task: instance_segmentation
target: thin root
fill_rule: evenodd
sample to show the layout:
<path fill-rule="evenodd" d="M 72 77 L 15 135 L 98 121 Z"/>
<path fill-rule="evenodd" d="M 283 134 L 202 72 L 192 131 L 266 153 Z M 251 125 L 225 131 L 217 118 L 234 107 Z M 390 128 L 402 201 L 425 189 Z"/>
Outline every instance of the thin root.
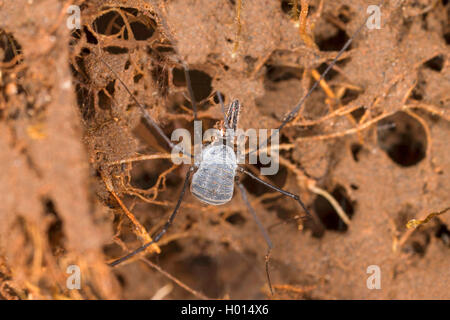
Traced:
<path fill-rule="evenodd" d="M 337 213 L 347 226 L 350 226 L 350 219 L 342 208 L 332 195 L 325 190 L 322 189 L 316 186 L 312 183 L 308 183 L 308 189 L 313 192 L 326 198 L 328 201 L 333 207 Z"/>
<path fill-rule="evenodd" d="M 102 174 L 102 178 L 104 182 L 106 187 L 111 194 L 113 196 L 124 212 L 134 225 L 136 229 L 137 234 L 143 243 L 147 243 L 153 241 L 151 237 L 144 228 L 130 211 L 129 211 L 120 198 L 115 192 L 112 185 L 111 181 Z M 147 252 L 151 253 L 155 252 L 160 254 L 161 250 L 158 245 L 159 244 L 153 243 L 147 250 Z"/>
<path fill-rule="evenodd" d="M 413 219 L 407 222 L 406 226 L 409 229 L 417 228 L 419 226 L 428 222 L 434 217 L 442 214 L 450 210 L 450 207 L 448 207 L 440 211 L 436 212 L 429 213 L 424 219 Z"/>

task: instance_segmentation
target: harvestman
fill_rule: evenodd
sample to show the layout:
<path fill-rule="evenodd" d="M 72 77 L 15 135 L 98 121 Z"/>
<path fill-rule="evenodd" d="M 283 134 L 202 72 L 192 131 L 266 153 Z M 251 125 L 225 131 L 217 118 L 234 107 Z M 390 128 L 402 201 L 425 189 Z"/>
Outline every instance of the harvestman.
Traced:
<path fill-rule="evenodd" d="M 115 266 L 141 252 L 151 245 L 157 243 L 166 232 L 172 224 L 178 212 L 192 175 L 191 193 L 202 202 L 212 205 L 221 205 L 229 202 L 232 198 L 234 190 L 234 184 L 236 183 L 241 193 L 242 198 L 253 217 L 267 244 L 268 248 L 265 258 L 266 273 L 270 291 L 273 292 L 269 273 L 269 263 L 270 255 L 273 245 L 266 230 L 256 214 L 248 199 L 245 187 L 237 178 L 237 172 L 243 173 L 258 182 L 297 201 L 310 218 L 311 215 L 299 196 L 269 183 L 256 176 L 242 167 L 238 166 L 237 159 L 234 149 L 223 143 L 212 142 L 203 149 L 201 161 L 196 161 L 190 167 L 186 175 L 182 189 L 174 209 L 162 229 L 152 238 L 153 240 L 145 244 L 126 255 L 110 263 L 109 266 Z M 370 16 L 358 28 L 354 34 L 350 37 L 336 56 L 321 75 L 286 117 L 278 128 L 279 133 L 288 123 L 294 119 L 304 102 L 332 68 L 354 39 L 360 33 Z M 241 106 L 238 100 L 232 101 L 226 113 L 221 94 L 217 93 L 224 117 L 224 122 L 220 139 L 225 140 L 228 130 L 236 130 Z M 172 150 L 176 148 L 174 144 L 164 133 L 118 75 L 106 61 L 99 56 L 99 58 L 119 81 L 139 108 L 147 122 L 158 132 Z M 197 107 L 193 92 L 187 64 L 180 60 L 183 66 L 190 100 L 193 107 L 194 120 L 197 120 Z M 274 133 L 259 146 L 262 148 L 266 146 L 275 133 Z M 190 156 L 188 152 L 183 152 Z"/>

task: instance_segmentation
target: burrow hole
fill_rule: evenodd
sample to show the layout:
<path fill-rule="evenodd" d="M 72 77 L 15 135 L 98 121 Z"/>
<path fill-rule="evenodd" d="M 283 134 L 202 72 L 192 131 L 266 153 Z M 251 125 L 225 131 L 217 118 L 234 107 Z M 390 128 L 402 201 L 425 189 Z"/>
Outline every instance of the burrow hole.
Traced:
<path fill-rule="evenodd" d="M 220 278 L 219 271 L 218 260 L 208 255 L 196 255 L 196 256 L 187 258 L 179 262 L 176 267 L 183 270 L 176 270 L 176 274 L 183 274 L 182 280 L 188 283 L 195 281 L 196 287 L 202 292 L 211 297 L 216 297 L 221 295 L 223 291 L 223 284 Z"/>
<path fill-rule="evenodd" d="M 437 72 L 439 72 L 443 69 L 444 63 L 444 59 L 443 55 L 438 55 L 430 59 L 423 64 L 424 66 L 424 67 L 428 68 Z"/>
<path fill-rule="evenodd" d="M 42 199 L 42 203 L 44 214 L 53 218 L 47 230 L 48 241 L 53 254 L 57 254 L 64 250 L 64 246 L 65 236 L 63 230 L 63 223 L 58 214 L 54 203 L 51 199 L 46 197 Z"/>
<path fill-rule="evenodd" d="M 266 79 L 270 81 L 275 83 L 292 79 L 302 79 L 303 69 L 299 68 L 284 66 L 278 66 L 266 65 Z"/>
<path fill-rule="evenodd" d="M 346 232 L 348 228 L 344 221 L 340 217 L 332 205 L 323 197 L 319 195 L 315 199 L 313 203 L 313 207 L 318 217 L 324 226 L 326 230 L 331 230 L 339 232 Z M 336 200 L 347 215 L 351 219 L 354 214 L 354 207 L 355 203 L 350 200 L 344 187 L 338 185 L 332 190 L 331 194 Z M 321 234 L 313 232 L 313 236 L 321 236 Z"/>
<path fill-rule="evenodd" d="M 281 0 L 280 5 L 282 12 L 286 14 L 290 19 L 294 20 L 298 20 L 301 8 L 301 6 L 300 1 L 297 1 L 297 11 L 296 13 L 293 9 L 294 5 L 294 1 L 290 0 Z M 315 10 L 316 10 L 314 5 L 309 5 L 308 11 L 308 15 L 309 15 L 315 12 Z"/>
<path fill-rule="evenodd" d="M 248 192 L 256 196 L 260 196 L 268 192 L 274 191 L 261 183 L 253 179 L 247 175 L 245 175 L 242 180 L 243 185 L 245 186 Z M 285 185 L 287 177 L 288 172 L 285 167 L 280 165 L 279 169 L 277 174 L 273 175 L 269 175 L 263 176 L 269 180 L 269 182 L 281 188 Z M 269 165 L 263 165 L 259 162 L 253 166 L 257 168 L 258 172 L 262 172 L 259 170 L 263 167 L 267 167 Z"/>
<path fill-rule="evenodd" d="M 155 31 L 156 24 L 154 20 L 144 15 L 140 14 L 138 10 L 134 8 L 119 8 L 107 12 L 96 18 L 93 23 L 93 29 L 97 32 L 104 35 L 118 35 L 123 31 L 123 40 L 130 40 L 130 35 L 128 34 L 128 30 L 122 17 L 117 10 L 120 10 L 127 18 L 135 40 L 144 41 L 152 37 Z"/>
<path fill-rule="evenodd" d="M 439 223 L 438 227 L 436 229 L 435 236 L 440 239 L 441 239 L 444 244 L 445 245 L 450 248 L 450 231 L 447 226 L 447 225 L 443 223 Z"/>
<path fill-rule="evenodd" d="M 317 34 L 315 38 L 316 39 L 316 43 L 321 51 L 338 51 L 342 49 L 345 44 L 349 39 L 349 37 L 345 31 L 337 28 L 332 25 L 330 25 L 333 31 L 329 33 L 327 32 L 325 37 L 323 34 Z M 345 50 L 347 51 L 351 49 L 353 45 L 349 45 L 349 47 Z"/>
<path fill-rule="evenodd" d="M 209 97 L 212 91 L 212 77 L 208 74 L 202 71 L 193 69 L 194 70 L 189 70 L 189 76 L 190 78 L 195 100 L 199 102 Z M 187 85 L 187 84 L 183 68 L 174 68 L 172 72 L 173 78 L 173 84 L 178 87 L 183 87 Z"/>
<path fill-rule="evenodd" d="M 362 149 L 362 145 L 358 143 L 353 143 L 350 148 L 351 148 L 351 150 L 352 156 L 355 162 L 358 162 L 359 160 L 359 156 Z"/>
<path fill-rule="evenodd" d="M 22 53 L 22 48 L 20 45 L 11 33 L 7 33 L 2 29 L 0 29 L 0 59 L 3 63 L 7 63 L 11 62 L 14 58 Z M 18 61 L 14 64 L 16 65 L 21 62 L 19 61 Z M 10 66 L 13 67 L 14 65 Z"/>
<path fill-rule="evenodd" d="M 417 164 L 425 158 L 427 146 L 426 132 L 422 125 L 415 119 L 409 115 L 403 112 L 397 112 L 397 113 L 378 122 L 377 126 L 378 136 L 378 143 L 381 149 L 384 150 L 393 161 L 401 166 L 406 167 L 412 166 Z"/>
<path fill-rule="evenodd" d="M 227 216 L 227 217 L 225 220 L 232 225 L 241 226 L 245 224 L 247 220 L 240 212 L 236 212 Z"/>

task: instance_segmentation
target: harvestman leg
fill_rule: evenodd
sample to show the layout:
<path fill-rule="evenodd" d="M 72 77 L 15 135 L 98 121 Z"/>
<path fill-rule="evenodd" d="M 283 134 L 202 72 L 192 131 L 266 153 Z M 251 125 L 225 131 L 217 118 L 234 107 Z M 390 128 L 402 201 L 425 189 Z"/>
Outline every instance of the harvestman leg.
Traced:
<path fill-rule="evenodd" d="M 269 262 L 271 251 L 273 247 L 272 241 L 271 241 L 269 236 L 265 228 L 260 220 L 256 214 L 255 210 L 254 209 L 251 205 L 247 197 L 247 193 L 245 188 L 243 184 L 239 181 L 236 181 L 241 193 L 241 195 L 248 209 L 252 215 L 265 240 L 267 244 L 268 248 L 265 258 L 265 265 L 267 278 L 270 290 L 272 295 L 273 295 L 273 291 L 269 272 Z"/>
<path fill-rule="evenodd" d="M 297 195 L 284 190 L 265 181 L 248 171 L 241 167 L 239 167 L 238 170 L 246 174 L 252 178 L 253 179 L 278 192 L 282 194 L 290 197 L 297 201 L 301 206 L 309 217 L 313 217 L 312 216 L 309 211 L 301 200 L 299 196 Z"/>
<path fill-rule="evenodd" d="M 237 182 L 243 199 L 257 224 L 268 246 L 268 250 L 265 257 L 266 273 L 269 286 L 270 290 L 273 296 L 273 291 L 270 277 L 269 268 L 269 264 L 270 256 L 273 245 L 268 234 L 266 230 L 257 216 L 255 211 L 248 200 L 247 195 L 245 188 L 241 182 Z M 238 170 L 246 174 L 255 180 L 276 191 L 282 194 L 290 197 L 297 201 L 301 206 L 309 217 L 311 217 L 310 213 L 304 204 L 301 200 L 299 196 L 284 190 L 266 182 L 250 172 L 239 166 Z"/>
<path fill-rule="evenodd" d="M 196 122 L 197 118 L 197 106 L 193 90 L 191 80 L 190 78 L 188 65 L 186 63 L 182 62 L 183 67 L 189 95 L 193 109 L 194 119 Z"/>
<path fill-rule="evenodd" d="M 167 221 L 163 227 L 153 238 L 153 240 L 145 244 L 126 255 L 108 264 L 113 267 L 141 252 L 151 245 L 158 242 L 161 238 L 167 231 L 172 224 L 177 214 L 187 188 L 191 175 L 194 170 L 194 168 L 192 165 L 187 172 L 183 187 L 176 205 L 172 213 Z"/>
<path fill-rule="evenodd" d="M 147 111 L 143 105 L 139 102 L 113 68 L 99 55 L 97 55 L 99 59 L 110 71 L 126 90 L 128 94 L 138 106 L 140 109 L 142 114 L 149 125 L 153 127 L 163 139 L 164 139 L 172 150 L 175 146 L 175 145 L 167 136 L 163 131 L 152 118 Z M 195 98 L 189 73 L 189 69 L 186 63 L 182 62 L 183 68 L 188 90 L 189 97 L 191 101 L 193 108 L 194 120 L 197 120 L 197 106 Z"/>

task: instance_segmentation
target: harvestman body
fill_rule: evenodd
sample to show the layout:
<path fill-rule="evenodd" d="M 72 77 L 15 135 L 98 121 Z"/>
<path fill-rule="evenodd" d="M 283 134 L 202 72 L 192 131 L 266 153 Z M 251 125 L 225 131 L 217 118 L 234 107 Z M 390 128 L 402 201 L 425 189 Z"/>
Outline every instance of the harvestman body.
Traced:
<path fill-rule="evenodd" d="M 238 166 L 236 154 L 232 147 L 223 143 L 227 133 L 222 134 L 217 141 L 213 142 L 205 148 L 202 152 L 200 160 L 195 161 L 199 169 L 194 173 L 191 184 L 191 193 L 201 201 L 208 204 L 215 205 L 221 205 L 227 203 L 232 199 L 233 195 L 236 172 Z M 231 104 L 227 114 L 224 119 L 224 125 L 225 129 L 236 130 L 240 108 L 240 104 L 238 100 L 234 100 Z"/>
<path fill-rule="evenodd" d="M 189 168 L 178 200 L 173 211 L 160 231 L 154 236 L 152 241 L 148 242 L 126 255 L 110 263 L 109 266 L 115 266 L 141 252 L 153 244 L 158 242 L 172 224 L 177 214 L 193 173 L 190 191 L 196 198 L 205 203 L 212 205 L 223 205 L 232 199 L 235 182 L 239 188 L 243 200 L 261 232 L 268 246 L 266 257 L 266 271 L 269 287 L 272 293 L 272 288 L 268 268 L 269 257 L 272 247 L 272 243 L 266 230 L 256 214 L 248 199 L 245 188 L 241 182 L 235 179 L 237 171 L 247 175 L 258 182 L 297 201 L 306 213 L 311 216 L 299 196 L 284 190 L 265 181 L 238 165 L 234 149 L 223 142 L 227 136 L 228 132 L 236 129 L 241 105 L 237 99 L 231 103 L 227 113 L 226 113 L 220 92 L 218 96 L 224 117 L 222 133 L 218 140 L 205 147 L 199 159 L 195 158 L 195 164 Z M 287 123 L 294 119 L 304 102 L 334 66 L 340 57 L 350 45 L 353 40 L 360 32 L 370 17 L 370 15 L 351 37 L 347 41 L 339 52 L 318 79 L 314 83 L 309 90 L 299 101 L 277 129 L 279 131 L 285 127 Z M 138 101 L 118 75 L 104 59 L 99 56 L 101 60 L 122 85 L 139 108 L 147 121 L 161 136 L 172 150 L 176 147 L 173 143 L 150 116 L 142 104 Z M 182 61 L 178 62 L 183 65 L 188 90 L 193 109 L 194 120 L 197 120 L 197 108 L 190 79 L 188 65 Z M 258 146 L 262 149 L 272 139 L 273 135 Z"/>
<path fill-rule="evenodd" d="M 236 175 L 237 163 L 237 159 L 233 149 L 227 145 L 217 145 L 213 144 L 206 147 L 202 153 L 202 161 L 198 169 L 193 176 L 191 184 L 191 193 L 201 201 L 208 204 L 215 205 L 221 205 L 230 201 L 233 195 L 234 187 L 234 179 Z"/>

